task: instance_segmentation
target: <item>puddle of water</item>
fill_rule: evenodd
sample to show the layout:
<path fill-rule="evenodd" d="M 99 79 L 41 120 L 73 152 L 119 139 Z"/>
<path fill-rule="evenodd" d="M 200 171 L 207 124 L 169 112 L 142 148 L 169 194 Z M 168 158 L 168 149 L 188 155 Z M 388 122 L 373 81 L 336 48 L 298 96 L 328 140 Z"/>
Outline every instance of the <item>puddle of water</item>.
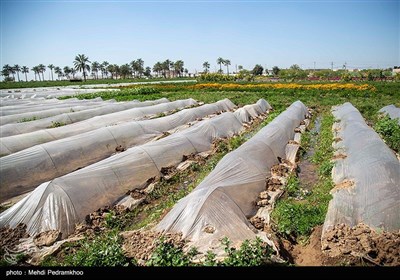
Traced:
<path fill-rule="evenodd" d="M 315 144 L 317 137 L 315 137 L 319 134 L 321 125 L 321 117 L 318 116 L 315 120 L 313 129 L 309 132 L 313 135 L 309 147 L 309 149 L 301 160 L 298 165 L 298 177 L 301 185 L 304 189 L 311 190 L 314 184 L 318 181 L 317 166 L 310 161 L 311 158 L 315 152 Z"/>

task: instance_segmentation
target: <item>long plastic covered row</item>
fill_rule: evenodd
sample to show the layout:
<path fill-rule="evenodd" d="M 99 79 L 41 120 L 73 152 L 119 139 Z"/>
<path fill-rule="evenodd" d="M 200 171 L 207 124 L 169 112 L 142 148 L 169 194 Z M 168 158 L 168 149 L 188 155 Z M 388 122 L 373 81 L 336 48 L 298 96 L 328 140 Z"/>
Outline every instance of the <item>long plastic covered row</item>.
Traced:
<path fill-rule="evenodd" d="M 358 110 L 350 102 L 332 109 L 334 117 L 340 122 L 334 124 L 335 138 L 342 140 L 333 144 L 337 154 L 341 155 L 335 163 L 332 173 L 332 178 L 336 186 L 331 192 L 333 197 L 329 204 L 328 210 L 322 232 L 328 231 L 338 224 L 344 223 L 350 227 L 362 223 L 376 229 L 380 228 L 389 231 L 398 231 L 400 227 L 400 164 L 394 153 L 386 145 L 375 131 L 367 125 Z"/>
<path fill-rule="evenodd" d="M 81 111 L 91 109 L 97 107 L 109 105 L 111 103 L 115 102 L 115 100 L 106 100 L 108 101 L 103 101 L 86 104 L 68 104 L 68 106 L 61 108 L 41 109 L 40 111 L 28 112 L 0 117 L 0 125 L 3 125 L 13 123 L 23 122 L 24 120 L 35 119 L 41 119 L 50 117 L 64 113 L 68 113 Z"/>
<path fill-rule="evenodd" d="M 161 99 L 154 101 L 147 101 L 143 102 L 133 101 L 127 102 L 109 103 L 104 106 L 102 106 L 82 111 L 76 112 L 68 112 L 45 118 L 33 121 L 12 124 L 8 124 L 1 126 L 0 134 L 2 138 L 3 137 L 27 133 L 51 127 L 55 123 L 61 123 L 64 125 L 86 120 L 93 117 L 114 113 L 130 109 L 149 106 L 162 103 L 166 103 L 169 101 L 166 99 Z"/>
<path fill-rule="evenodd" d="M 253 216 L 256 212 L 255 201 L 260 192 L 265 191 L 265 178 L 270 175 L 270 168 L 274 165 L 279 163 L 277 157 L 285 158 L 285 146 L 294 136 L 296 128 L 308 113 L 306 106 L 301 101 L 296 101 L 270 123 L 249 140 L 234 151 L 226 155 L 209 175 L 187 196 L 179 201 L 174 207 L 155 228 L 154 230 L 178 233 L 182 233 L 184 238 L 188 238 L 200 249 L 219 244 L 222 237 L 228 237 L 231 241 L 236 242 L 255 238 L 254 227 L 248 222 L 247 218 Z"/>
<path fill-rule="evenodd" d="M 23 113 L 27 113 L 38 112 L 43 110 L 59 108 L 63 108 L 73 106 L 80 106 L 94 104 L 92 105 L 99 104 L 103 102 L 97 99 L 92 99 L 84 100 L 74 99 L 70 100 L 69 99 L 65 100 L 60 100 L 57 102 L 50 102 L 52 103 L 42 102 L 38 103 L 36 102 L 32 104 L 18 104 L 12 106 L 8 106 L 2 107 L 0 114 L 2 116 L 6 116 L 15 115 Z"/>
<path fill-rule="evenodd" d="M 0 214 L 0 227 L 8 225 L 15 227 L 20 223 L 27 224 L 27 230 L 31 235 L 48 230 L 60 230 L 65 236 L 73 232 L 76 223 L 84 221 L 87 215 L 101 207 L 114 203 L 130 190 L 146 187 L 149 179 L 160 177 L 162 168 L 174 166 L 181 162 L 184 156 L 210 150 L 215 139 L 230 136 L 241 131 L 244 127 L 234 113 L 227 112 L 207 120 L 202 121 L 189 128 L 153 142 L 131 148 L 124 152 L 113 156 L 72 173 L 42 184 L 25 198 L 4 212 Z M 262 107 L 266 108 L 268 103 L 264 100 L 260 100 L 254 107 L 258 107 L 256 111 L 262 111 Z"/>
<path fill-rule="evenodd" d="M 386 106 L 379 110 L 379 112 L 387 114 L 391 119 L 397 119 L 397 120 L 400 126 L 400 108 L 397 107 L 392 104 L 393 105 L 390 105 Z"/>
<path fill-rule="evenodd" d="M 175 110 L 197 105 L 196 101 L 192 99 L 186 99 L 163 103 L 146 107 L 138 107 L 104 115 L 97 116 L 86 120 L 55 128 L 45 129 L 27 133 L 0 138 L 0 155 L 4 156 L 36 145 L 52 141 L 79 134 L 99 128 L 123 122 L 142 119 L 146 117 L 155 116 L 161 113 L 166 113 Z M 147 104 L 154 102 L 158 103 L 160 100 L 156 101 L 146 101 Z"/>
<path fill-rule="evenodd" d="M 133 146 L 142 144 L 170 130 L 211 114 L 232 110 L 235 106 L 230 100 L 226 99 L 212 104 L 207 104 L 196 108 L 186 109 L 171 115 L 161 118 L 123 123 L 117 125 L 104 127 L 88 132 L 35 146 L 1 158 L 0 173 L 0 203 L 12 197 L 31 190 L 39 184 L 89 165 L 110 156 L 118 151 L 122 151 Z M 26 174 L 31 174 L 31 176 L 26 176 Z"/>

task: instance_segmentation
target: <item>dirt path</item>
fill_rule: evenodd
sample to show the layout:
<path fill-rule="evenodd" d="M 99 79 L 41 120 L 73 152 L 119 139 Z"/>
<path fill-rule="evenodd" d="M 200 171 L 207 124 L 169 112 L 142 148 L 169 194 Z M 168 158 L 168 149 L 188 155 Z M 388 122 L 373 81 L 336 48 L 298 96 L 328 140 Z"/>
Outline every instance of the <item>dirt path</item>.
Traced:
<path fill-rule="evenodd" d="M 291 253 L 295 264 L 299 266 L 323 266 L 327 259 L 323 254 L 321 250 L 321 242 L 322 224 L 321 226 L 317 226 L 314 230 L 311 235 L 308 243 L 304 245 L 298 244 L 294 245 Z"/>

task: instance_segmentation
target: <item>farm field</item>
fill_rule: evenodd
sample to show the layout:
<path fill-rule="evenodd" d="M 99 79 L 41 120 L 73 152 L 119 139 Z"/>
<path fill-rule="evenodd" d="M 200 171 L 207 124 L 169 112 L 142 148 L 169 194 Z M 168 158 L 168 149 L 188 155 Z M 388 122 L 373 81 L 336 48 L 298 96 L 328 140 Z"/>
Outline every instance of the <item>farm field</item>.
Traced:
<path fill-rule="evenodd" d="M 58 99 L 0 99 L 2 115 L 1 146 L 0 190 L 2 206 L 0 215 L 1 261 L 3 265 L 64 266 L 175 266 L 204 265 L 208 266 L 301 265 L 323 266 L 350 265 L 400 265 L 400 211 L 399 182 L 400 127 L 395 115 L 400 105 L 400 82 L 326 83 L 187 83 L 173 84 L 120 85 L 117 90 L 66 94 Z M 394 105 L 388 117 L 378 112 L 387 105 Z M 23 111 L 24 107 L 34 105 L 40 109 Z M 115 110 L 107 111 L 113 105 Z"/>

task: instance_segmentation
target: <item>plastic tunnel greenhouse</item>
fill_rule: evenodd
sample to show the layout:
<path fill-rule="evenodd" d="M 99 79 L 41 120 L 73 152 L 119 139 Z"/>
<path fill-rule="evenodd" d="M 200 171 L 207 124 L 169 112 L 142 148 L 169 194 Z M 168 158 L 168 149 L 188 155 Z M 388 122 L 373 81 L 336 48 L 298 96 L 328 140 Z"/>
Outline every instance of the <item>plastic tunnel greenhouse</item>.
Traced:
<path fill-rule="evenodd" d="M 170 102 L 164 98 L 159 100 L 153 101 L 138 102 L 136 101 L 126 102 L 110 103 L 103 106 L 82 111 L 76 112 L 70 112 L 58 114 L 58 115 L 42 119 L 26 122 L 12 124 L 8 124 L 1 126 L 1 137 L 5 137 L 14 135 L 27 133 L 51 127 L 55 123 L 69 124 L 81 121 L 86 120 L 93 117 L 115 113 L 130 109 L 149 106 Z"/>
<path fill-rule="evenodd" d="M 110 100 L 97 102 L 90 104 L 71 104 L 63 108 L 57 108 L 43 109 L 39 111 L 33 111 L 35 112 L 30 111 L 28 112 L 11 115 L 5 116 L 0 116 L 0 124 L 3 125 L 13 123 L 23 122 L 24 120 L 35 119 L 41 119 L 50 117 L 64 113 L 69 113 L 81 111 L 95 108 L 103 106 L 109 105 L 116 100 Z"/>
<path fill-rule="evenodd" d="M 337 185 L 331 192 L 333 197 L 329 205 L 323 229 L 323 234 L 332 229 L 337 225 L 342 223 L 351 227 L 361 223 L 375 229 L 379 228 L 388 231 L 398 231 L 400 227 L 400 164 L 394 153 L 386 145 L 375 131 L 367 125 L 358 110 L 351 103 L 346 103 L 332 109 L 333 114 L 339 122 L 334 124 L 335 137 L 342 140 L 333 144 L 337 154 L 345 155 L 336 161 L 332 173 L 333 182 Z"/>
<path fill-rule="evenodd" d="M 392 119 L 397 119 L 397 120 L 400 126 L 400 108 L 397 107 L 393 105 L 388 105 L 379 110 L 379 112 L 384 113 L 385 113 Z"/>
<path fill-rule="evenodd" d="M 45 129 L 23 134 L 0 138 L 0 155 L 4 156 L 27 148 L 36 145 L 52 141 L 79 134 L 99 128 L 123 122 L 142 119 L 146 117 L 155 116 L 161 113 L 166 113 L 174 110 L 197 105 L 196 101 L 192 99 L 187 99 L 164 103 L 145 107 L 134 108 L 113 113 L 94 117 L 83 121 L 55 128 Z"/>
<path fill-rule="evenodd" d="M 142 144 L 170 130 L 194 121 L 199 118 L 225 111 L 232 110 L 235 106 L 229 99 L 225 99 L 212 104 L 206 104 L 202 106 L 183 110 L 174 114 L 165 117 L 147 120 L 128 122 L 112 126 L 103 127 L 92 131 L 35 146 L 1 158 L 2 162 L 0 169 L 0 175 L 2 179 L 0 183 L 0 202 L 32 189 L 41 183 L 66 174 L 110 156 L 117 151 L 122 151 L 133 146 Z M 26 176 L 26 174 L 33 174 L 33 176 Z"/>
<path fill-rule="evenodd" d="M 20 223 L 27 224 L 27 232 L 32 235 L 49 230 L 58 230 L 62 232 L 64 237 L 74 231 L 75 224 L 85 220 L 86 215 L 104 206 L 112 204 L 122 197 L 130 190 L 146 187 L 149 179 L 160 176 L 161 168 L 174 166 L 181 162 L 184 156 L 203 152 L 211 149 L 213 141 L 218 138 L 229 137 L 241 131 L 244 127 L 243 123 L 236 117 L 235 113 L 227 112 L 212 118 L 197 123 L 189 128 L 153 142 L 131 148 L 122 153 L 118 154 L 76 171 L 42 184 L 26 197 L 10 208 L 0 214 L 0 227 L 8 226 L 15 227 Z M 260 101 L 254 105 L 260 111 L 267 105 L 265 101 Z"/>
<path fill-rule="evenodd" d="M 255 201 L 260 192 L 264 191 L 266 186 L 266 178 L 270 173 L 270 168 L 278 162 L 277 156 L 285 158 L 285 146 L 295 135 L 295 129 L 308 114 L 306 106 L 301 101 L 296 101 L 282 113 L 249 140 L 234 151 L 226 155 L 215 168 L 190 194 L 179 201 L 174 207 L 155 228 L 156 231 L 163 231 L 177 233 L 182 233 L 184 238 L 189 238 L 194 246 L 201 250 L 219 244 L 221 237 L 228 237 L 231 241 L 236 242 L 255 238 L 254 227 L 248 222 L 247 218 L 253 216 L 256 212 Z"/>

